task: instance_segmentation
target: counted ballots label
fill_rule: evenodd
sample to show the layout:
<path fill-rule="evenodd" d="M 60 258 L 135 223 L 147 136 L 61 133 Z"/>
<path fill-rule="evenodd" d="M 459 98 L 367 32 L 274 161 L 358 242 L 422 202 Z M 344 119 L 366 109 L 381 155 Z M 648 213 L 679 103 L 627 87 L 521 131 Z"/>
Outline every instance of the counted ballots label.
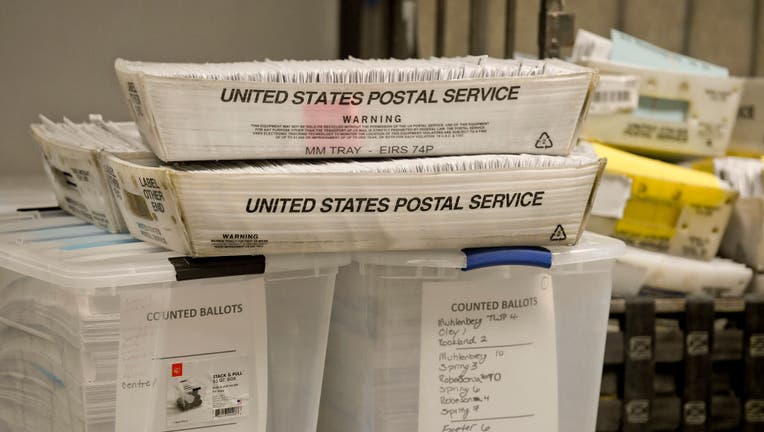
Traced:
<path fill-rule="evenodd" d="M 554 306 L 551 278 L 547 275 L 523 271 L 504 279 L 475 282 L 433 282 L 423 284 L 419 410 L 419 432 L 448 432 L 526 430 L 545 432 L 557 430 L 557 385 Z M 500 269 L 488 269 L 481 272 L 494 272 Z"/>
<path fill-rule="evenodd" d="M 217 280 L 212 290 L 208 279 L 182 281 L 175 286 L 126 292 L 120 295 L 120 342 L 117 363 L 117 419 L 115 427 L 116 432 L 162 432 L 214 428 L 216 432 L 261 432 L 265 430 L 267 390 L 267 344 L 265 302 L 265 282 L 263 277 L 239 276 Z"/>

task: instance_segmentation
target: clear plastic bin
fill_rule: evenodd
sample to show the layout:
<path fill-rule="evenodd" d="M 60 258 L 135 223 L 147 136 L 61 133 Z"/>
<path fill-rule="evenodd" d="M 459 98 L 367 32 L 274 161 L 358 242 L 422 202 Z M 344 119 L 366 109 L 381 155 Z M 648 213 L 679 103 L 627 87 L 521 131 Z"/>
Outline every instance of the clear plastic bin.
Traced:
<path fill-rule="evenodd" d="M 404 432 L 424 431 L 418 405 L 431 403 L 420 398 L 425 343 L 423 317 L 425 289 L 444 289 L 455 285 L 466 299 L 485 300 L 480 290 L 489 285 L 498 287 L 507 297 L 526 289 L 524 285 L 540 280 L 542 288 L 551 282 L 552 292 L 545 294 L 554 312 L 554 341 L 549 343 L 556 352 L 557 376 L 555 394 L 544 394 L 542 400 L 557 401 L 557 420 L 542 430 L 579 431 L 594 431 L 595 425 L 611 291 L 614 259 L 625 250 L 621 241 L 587 232 L 577 246 L 565 248 L 502 248 L 476 251 L 398 252 L 356 254 L 353 263 L 338 273 L 329 338 L 319 421 L 319 432 Z M 532 430 L 520 423 L 489 423 L 490 430 Z M 516 398 L 537 390 L 530 387 L 509 390 Z M 456 425 L 471 425 L 462 422 L 439 430 L 461 431 L 482 429 L 478 426 L 459 430 Z M 493 331 L 483 323 L 480 331 Z"/>
<path fill-rule="evenodd" d="M 128 235 L 107 233 L 76 218 L 55 212 L 30 219 L 23 214 L 14 220 L 9 217 L 0 224 L 0 423 L 15 431 L 114 431 L 115 424 L 120 326 L 120 296 L 143 291 L 183 290 L 193 286 L 218 291 L 225 284 L 247 287 L 263 277 L 267 335 L 267 371 L 250 371 L 260 385 L 250 389 L 257 397 L 256 411 L 249 411 L 259 426 L 251 430 L 264 430 L 266 417 L 268 431 L 310 431 L 316 428 L 322 375 L 335 277 L 338 267 L 349 262 L 349 256 L 341 254 L 285 255 L 264 258 L 264 276 L 247 267 L 256 257 L 226 265 L 226 259 L 213 261 L 214 267 L 205 267 L 201 271 L 216 271 L 222 276 L 179 281 L 181 268 L 170 262 L 177 254 L 133 239 Z M 219 423 L 233 423 L 214 428 L 222 432 L 243 430 L 235 419 Z M 241 328 L 242 338 L 258 330 Z M 265 358 L 265 353 L 255 352 L 252 356 Z M 196 263 L 185 269 L 197 272 Z M 140 412 L 139 416 L 153 416 L 152 412 Z M 162 431 L 184 428 L 165 427 Z"/>
<path fill-rule="evenodd" d="M 18 175 L 16 176 L 4 175 L 0 178 L 0 221 L 4 220 L 8 213 L 13 213 L 20 209 L 57 206 L 57 201 L 48 179 L 42 175 Z"/>

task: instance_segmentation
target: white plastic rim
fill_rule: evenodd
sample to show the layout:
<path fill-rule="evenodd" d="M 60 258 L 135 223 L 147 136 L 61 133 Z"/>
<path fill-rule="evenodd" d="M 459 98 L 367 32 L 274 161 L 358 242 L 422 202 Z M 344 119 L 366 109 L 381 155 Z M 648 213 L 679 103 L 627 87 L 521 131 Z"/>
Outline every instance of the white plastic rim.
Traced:
<path fill-rule="evenodd" d="M 459 250 L 447 251 L 440 251 L 403 251 L 381 252 L 366 252 L 353 254 L 353 259 L 362 264 L 385 265 L 413 267 L 444 268 L 452 268 L 463 269 L 467 263 L 465 254 Z M 578 264 L 596 261 L 615 259 L 623 255 L 626 250 L 625 244 L 620 240 L 590 232 L 585 232 L 576 246 L 546 247 L 552 254 L 552 267 L 573 264 Z"/>
<path fill-rule="evenodd" d="M 172 252 L 132 238 L 125 234 L 111 234 L 70 216 L 55 216 L 41 219 L 0 222 L 0 266 L 18 273 L 64 287 L 80 289 L 110 288 L 176 281 L 176 271 L 167 259 L 180 256 L 177 252 Z M 274 255 L 266 257 L 265 274 L 340 266 L 350 262 L 350 255 L 339 253 Z"/>

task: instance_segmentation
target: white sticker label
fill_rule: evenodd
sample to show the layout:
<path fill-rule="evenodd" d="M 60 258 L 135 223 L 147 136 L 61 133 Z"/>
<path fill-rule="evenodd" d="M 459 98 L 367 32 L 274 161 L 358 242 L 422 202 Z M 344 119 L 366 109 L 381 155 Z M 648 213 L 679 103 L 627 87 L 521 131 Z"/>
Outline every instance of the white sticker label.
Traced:
<path fill-rule="evenodd" d="M 171 427 L 182 425 L 194 425 L 223 418 L 238 418 L 247 416 L 249 386 L 247 358 L 233 357 L 231 358 L 215 358 L 207 360 L 174 362 L 165 368 L 167 384 L 166 426 Z"/>
<path fill-rule="evenodd" d="M 265 296 L 263 277 L 242 276 L 215 280 L 214 286 L 207 280 L 181 282 L 170 288 L 135 291 L 121 295 L 121 328 L 118 367 L 117 412 L 116 432 L 153 432 L 213 428 L 218 432 L 263 431 L 267 379 L 263 353 L 267 350 L 266 318 L 264 312 Z"/>
<path fill-rule="evenodd" d="M 612 42 L 607 38 L 598 35 L 579 28 L 577 32 L 575 41 L 571 56 L 571 61 L 578 62 L 588 58 L 602 60 L 608 60 L 612 46 Z"/>
<path fill-rule="evenodd" d="M 486 280 L 476 284 L 472 282 L 435 282 L 423 284 L 419 410 L 419 432 L 446 432 L 528 430 L 553 432 L 557 430 L 557 385 L 554 305 L 551 279 L 548 275 L 528 274 L 524 272 L 505 280 Z"/>
<path fill-rule="evenodd" d="M 621 112 L 631 112 L 639 107 L 639 86 L 640 82 L 638 76 L 624 75 L 601 75 L 590 104 L 589 113 L 593 115 L 602 115 L 613 114 Z"/>
<path fill-rule="evenodd" d="M 597 194 L 590 214 L 602 217 L 617 219 L 622 219 L 627 203 L 631 197 L 632 181 L 629 177 L 607 174 L 602 176 Z"/>

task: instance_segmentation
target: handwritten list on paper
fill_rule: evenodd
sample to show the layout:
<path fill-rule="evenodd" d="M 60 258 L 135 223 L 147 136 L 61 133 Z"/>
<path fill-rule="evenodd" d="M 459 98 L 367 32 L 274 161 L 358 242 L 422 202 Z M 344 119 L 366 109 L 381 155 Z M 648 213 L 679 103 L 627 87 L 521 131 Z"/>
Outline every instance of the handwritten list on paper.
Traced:
<path fill-rule="evenodd" d="M 557 431 L 557 383 L 553 291 L 550 277 L 536 272 L 519 272 L 508 279 L 486 279 L 479 282 L 428 282 L 423 285 L 422 311 L 419 410 L 419 432 L 481 432 L 514 430 Z"/>

